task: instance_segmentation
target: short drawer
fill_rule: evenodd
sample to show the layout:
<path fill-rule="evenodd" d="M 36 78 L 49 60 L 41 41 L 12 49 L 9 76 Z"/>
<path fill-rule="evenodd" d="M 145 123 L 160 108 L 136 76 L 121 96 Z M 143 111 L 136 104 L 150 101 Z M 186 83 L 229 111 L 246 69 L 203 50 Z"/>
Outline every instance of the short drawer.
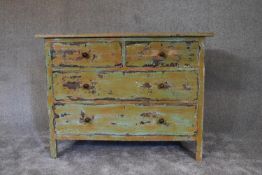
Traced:
<path fill-rule="evenodd" d="M 91 42 L 57 42 L 52 44 L 51 53 L 52 62 L 53 66 L 72 67 L 112 67 L 116 65 L 120 65 L 122 63 L 121 56 L 121 46 L 119 42 L 115 41 L 108 41 L 98 42 L 100 41 L 93 42 L 89 41 Z"/>
<path fill-rule="evenodd" d="M 173 105 L 169 106 L 160 105 L 152 106 L 146 106 L 131 104 L 117 104 L 95 105 L 67 104 L 55 106 L 54 111 L 56 115 L 55 124 L 55 129 L 57 134 L 75 134 L 118 135 L 194 135 L 196 130 L 196 106 L 177 106 Z"/>
<path fill-rule="evenodd" d="M 99 72 L 87 71 L 85 72 L 70 72 L 54 73 L 53 76 L 54 95 L 56 100 L 85 100 L 103 99 L 108 100 L 123 100 L 127 99 L 136 100 L 143 100 L 147 99 L 158 100 L 197 100 L 198 85 L 197 72 L 187 72 L 183 71 L 177 72 L 128 72 L 123 72 L 119 71 L 115 72 Z"/>
<path fill-rule="evenodd" d="M 135 42 L 126 42 L 126 65 L 129 67 L 167 67 L 190 68 L 194 68 L 198 67 L 198 60 L 199 46 L 198 42 L 194 41 L 180 41 L 182 42 L 174 41 L 164 41 L 158 42 L 156 41 L 152 42 L 139 41 Z"/>

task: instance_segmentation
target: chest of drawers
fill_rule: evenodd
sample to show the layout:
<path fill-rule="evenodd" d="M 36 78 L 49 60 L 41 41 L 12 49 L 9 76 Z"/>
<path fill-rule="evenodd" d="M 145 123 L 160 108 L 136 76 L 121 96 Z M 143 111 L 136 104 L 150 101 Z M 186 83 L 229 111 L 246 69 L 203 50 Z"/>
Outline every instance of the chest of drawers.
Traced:
<path fill-rule="evenodd" d="M 55 158 L 57 154 L 57 140 L 107 140 L 130 141 L 196 141 L 196 160 L 202 160 L 203 109 L 204 101 L 204 41 L 205 37 L 214 35 L 210 33 L 134 33 L 122 34 L 117 34 L 96 34 L 74 35 L 36 35 L 45 39 L 45 51 L 47 71 L 48 95 L 48 107 L 50 134 L 50 145 L 51 157 Z"/>

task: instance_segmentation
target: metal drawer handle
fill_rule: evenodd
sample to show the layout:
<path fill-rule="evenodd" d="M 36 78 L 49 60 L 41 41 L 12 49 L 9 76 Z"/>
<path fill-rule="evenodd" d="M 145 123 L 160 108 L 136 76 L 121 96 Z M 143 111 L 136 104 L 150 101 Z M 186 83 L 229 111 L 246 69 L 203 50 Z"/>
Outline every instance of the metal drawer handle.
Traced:
<path fill-rule="evenodd" d="M 82 57 L 87 58 L 87 59 L 91 57 L 90 56 L 87 52 L 83 52 L 82 55 Z"/>

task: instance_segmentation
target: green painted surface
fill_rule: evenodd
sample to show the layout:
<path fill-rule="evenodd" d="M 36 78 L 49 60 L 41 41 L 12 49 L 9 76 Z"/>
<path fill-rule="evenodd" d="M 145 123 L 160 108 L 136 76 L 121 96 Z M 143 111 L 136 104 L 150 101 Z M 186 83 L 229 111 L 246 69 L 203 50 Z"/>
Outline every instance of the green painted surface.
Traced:
<path fill-rule="evenodd" d="M 165 100 L 182 100 L 189 101 L 197 99 L 198 86 L 197 79 L 197 72 L 188 72 L 184 71 L 178 72 L 109 72 L 100 71 L 102 72 L 72 72 L 54 73 L 53 77 L 54 83 L 54 93 L 56 100 L 71 99 L 79 99 L 83 100 L 94 99 L 137 99 L 144 100 L 142 99 Z"/>
<path fill-rule="evenodd" d="M 56 132 L 59 134 L 96 134 L 129 135 L 193 135 L 196 128 L 196 117 L 195 119 L 196 111 L 196 106 L 176 106 L 172 105 L 168 106 L 162 105 L 147 106 L 131 104 L 119 104 L 97 105 L 64 104 L 66 105 L 59 105 L 55 107 L 56 119 Z M 82 116 L 89 118 L 88 122 L 81 121 Z"/>
<path fill-rule="evenodd" d="M 196 158 L 201 161 L 202 155 L 202 142 L 204 91 L 204 50 L 203 37 L 184 36 L 170 37 L 151 37 L 92 38 L 53 38 L 47 39 L 45 50 L 47 60 L 48 86 L 48 105 L 50 120 L 50 148 L 52 157 L 56 157 L 56 139 L 63 140 L 76 140 L 80 139 L 87 140 L 152 140 L 156 141 L 167 140 L 197 140 Z"/>
<path fill-rule="evenodd" d="M 199 46 L 198 42 L 194 41 L 183 41 L 181 42 L 175 41 L 169 42 L 171 41 L 153 41 L 155 42 L 147 41 L 135 41 L 131 42 L 126 42 L 126 65 L 129 67 L 167 67 L 190 68 L 194 68 L 198 66 L 198 58 Z"/>
<path fill-rule="evenodd" d="M 56 66 L 67 67 L 113 67 L 116 65 L 120 64 L 122 62 L 121 57 L 121 43 L 117 41 L 105 41 L 101 42 L 93 41 L 87 41 L 85 42 L 74 42 L 70 43 L 62 42 L 58 42 L 52 43 L 52 62 L 53 66 L 58 67 Z"/>

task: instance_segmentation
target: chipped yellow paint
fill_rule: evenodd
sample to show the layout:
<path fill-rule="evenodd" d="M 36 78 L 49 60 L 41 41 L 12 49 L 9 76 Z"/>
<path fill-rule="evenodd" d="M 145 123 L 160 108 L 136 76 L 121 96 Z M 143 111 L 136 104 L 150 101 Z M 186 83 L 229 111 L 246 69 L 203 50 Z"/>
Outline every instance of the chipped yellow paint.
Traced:
<path fill-rule="evenodd" d="M 195 141 L 196 139 L 194 135 L 185 135 L 181 136 L 175 135 L 148 135 L 144 136 L 132 135 L 96 135 L 78 134 L 57 134 L 56 137 L 57 140 L 99 140 L 106 141 L 104 140 L 111 141 L 161 141 Z"/>
<path fill-rule="evenodd" d="M 130 42 L 126 44 L 126 65 L 131 67 L 136 66 L 142 66 L 146 67 L 151 66 L 157 67 L 158 66 L 163 67 L 167 67 L 194 68 L 198 66 L 198 49 L 199 47 L 198 42 L 194 41 L 172 42 L 150 42 L 140 41 L 138 42 Z"/>
<path fill-rule="evenodd" d="M 112 42 L 108 41 L 100 42 L 94 42 L 88 41 L 90 42 L 74 42 L 70 43 L 58 42 L 52 43 L 52 62 L 54 66 L 72 67 L 76 66 L 91 67 L 111 67 L 121 63 L 121 44 L 118 42 Z"/>
<path fill-rule="evenodd" d="M 131 104 L 117 104 L 95 105 L 90 105 L 68 104 L 67 106 L 59 105 L 55 107 L 56 119 L 56 134 L 84 134 L 93 135 L 91 134 L 106 135 L 194 135 L 196 128 L 196 106 L 180 106 L 168 105 L 170 106 L 161 105 L 147 106 Z M 89 118 L 85 123 L 84 117 Z"/>
<path fill-rule="evenodd" d="M 202 38 L 200 42 L 200 47 L 199 58 L 200 62 L 199 71 L 199 77 L 198 75 L 199 83 L 198 99 L 197 106 L 197 126 L 196 149 L 196 160 L 200 161 L 202 160 L 203 144 L 203 126 L 204 108 L 204 91 L 205 73 L 204 54 L 205 54 L 204 45 L 204 39 Z"/>
<path fill-rule="evenodd" d="M 213 36 L 213 33 L 138 33 L 123 34 L 94 34 L 72 35 L 37 35 L 45 38 L 45 50 L 47 70 L 48 96 L 48 107 L 50 134 L 50 151 L 53 158 L 57 156 L 56 140 L 108 140 L 131 141 L 196 141 L 196 160 L 202 160 L 203 130 L 204 84 L 204 37 Z"/>
<path fill-rule="evenodd" d="M 55 137 L 55 133 L 54 118 L 54 114 L 53 107 L 54 101 L 52 81 L 53 71 L 52 73 L 51 58 L 51 52 L 50 54 L 51 45 L 50 41 L 47 39 L 45 39 L 45 53 L 46 59 L 47 77 L 47 103 L 49 119 L 49 123 L 50 141 L 50 154 L 52 158 L 56 158 L 57 156 L 57 143 Z"/>
<path fill-rule="evenodd" d="M 53 79 L 54 81 L 54 93 L 56 100 L 69 99 L 79 99 L 83 100 L 98 99 L 138 99 L 145 100 L 143 99 L 166 100 L 195 100 L 197 97 L 198 88 L 197 79 L 197 72 L 105 72 L 101 71 L 100 73 L 94 72 L 72 72 L 54 73 Z"/>

